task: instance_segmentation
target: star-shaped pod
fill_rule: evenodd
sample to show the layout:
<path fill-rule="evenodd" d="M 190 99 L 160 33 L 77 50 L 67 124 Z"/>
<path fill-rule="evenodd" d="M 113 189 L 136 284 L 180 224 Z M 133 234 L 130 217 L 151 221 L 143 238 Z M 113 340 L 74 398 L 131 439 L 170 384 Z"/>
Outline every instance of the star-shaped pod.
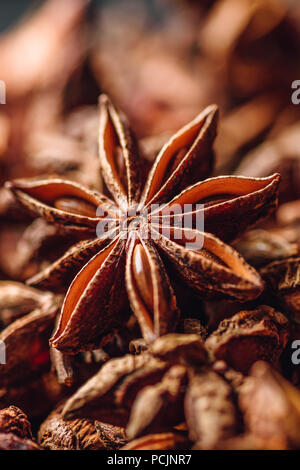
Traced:
<path fill-rule="evenodd" d="M 262 178 L 224 176 L 207 179 L 213 167 L 213 142 L 216 135 L 217 107 L 211 105 L 169 139 L 156 158 L 143 189 L 140 167 L 136 144 L 125 117 L 117 110 L 106 96 L 101 96 L 100 104 L 99 153 L 104 181 L 112 199 L 96 191 L 88 189 L 77 183 L 60 179 L 18 180 L 8 184 L 21 204 L 35 214 L 56 225 L 61 232 L 76 234 L 83 240 L 65 253 L 60 259 L 29 280 L 29 284 L 49 289 L 68 286 L 57 330 L 51 340 L 53 346 L 67 353 L 74 353 L 99 346 L 100 340 L 115 327 L 119 326 L 127 320 L 123 313 L 128 299 L 137 318 L 144 338 L 149 342 L 161 335 L 174 330 L 179 316 L 178 308 L 167 270 L 204 296 L 223 296 L 244 301 L 258 297 L 263 289 L 263 282 L 258 274 L 236 251 L 226 244 L 247 228 L 266 216 L 276 205 L 279 180 L 279 175 Z"/>

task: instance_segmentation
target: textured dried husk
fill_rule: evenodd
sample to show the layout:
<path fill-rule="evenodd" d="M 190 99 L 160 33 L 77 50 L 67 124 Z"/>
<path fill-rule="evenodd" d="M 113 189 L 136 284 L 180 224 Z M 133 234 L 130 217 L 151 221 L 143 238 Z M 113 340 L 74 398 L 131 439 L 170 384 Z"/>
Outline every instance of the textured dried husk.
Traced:
<path fill-rule="evenodd" d="M 179 323 L 178 327 L 178 331 L 181 333 L 188 334 L 196 334 L 200 336 L 203 341 L 206 339 L 207 335 L 208 334 L 206 329 L 202 324 L 200 320 L 196 318 L 182 318 Z"/>
<path fill-rule="evenodd" d="M 0 410 L 0 450 L 40 450 L 39 446 L 33 441 L 30 424 L 25 413 L 15 406 L 10 406 L 10 407 Z"/>
<path fill-rule="evenodd" d="M 125 306 L 126 296 L 122 275 L 124 271 L 124 248 L 123 239 L 115 241 L 94 256 L 77 275 L 70 286 L 64 301 L 60 323 L 56 331 L 50 341 L 53 346 L 68 353 L 75 353 L 79 351 L 97 349 L 101 344 L 101 338 L 126 320 L 125 312 L 122 313 L 122 306 Z M 108 254 L 105 250 L 111 250 Z"/>
<path fill-rule="evenodd" d="M 100 127 L 99 152 L 102 170 L 105 182 L 121 208 L 130 206 L 137 202 L 140 196 L 141 184 L 140 166 L 135 156 L 137 152 L 135 140 L 132 134 L 125 116 L 116 110 L 106 95 L 102 95 L 99 100 L 100 108 Z M 115 159 L 114 150 L 119 145 L 121 149 L 125 167 L 124 170 L 126 181 L 126 187 L 123 186 L 117 167 Z"/>
<path fill-rule="evenodd" d="M 35 179 L 21 179 L 6 183 L 6 187 L 13 191 L 18 201 L 34 215 L 44 217 L 50 223 L 59 226 L 60 230 L 67 234 L 76 231 L 84 233 L 92 237 L 95 231 L 98 221 L 96 214 L 96 208 L 103 203 L 103 199 L 99 193 L 88 189 L 78 183 L 57 178 L 55 179 Z M 76 214 L 58 209 L 54 205 L 55 201 L 62 197 L 73 197 L 87 202 L 95 207 L 95 216 L 91 217 L 83 215 Z"/>
<path fill-rule="evenodd" d="M 105 450 L 118 450 L 122 446 L 126 445 L 128 440 L 126 436 L 125 428 L 122 427 L 100 422 L 95 420 L 95 426 L 98 433 L 100 439 L 104 446 Z"/>
<path fill-rule="evenodd" d="M 118 425 L 123 425 L 127 423 L 128 415 L 128 410 L 123 408 L 117 408 L 115 403 L 114 388 L 126 375 L 147 364 L 149 357 L 146 355 L 138 355 L 136 356 L 126 355 L 119 359 L 112 359 L 102 367 L 98 373 L 94 376 L 73 395 L 66 403 L 63 410 L 63 417 L 70 419 L 74 416 L 82 416 L 95 418 L 101 421 Z"/>
<path fill-rule="evenodd" d="M 0 281 L 0 322 L 4 327 L 7 326 L 15 320 L 37 309 L 47 305 L 53 298 L 51 294 L 38 291 L 38 290 L 28 287 L 21 283 L 10 281 Z"/>
<path fill-rule="evenodd" d="M 198 335 L 192 334 L 187 335 L 172 333 L 157 339 L 150 347 L 150 350 L 153 355 L 165 361 L 169 361 L 171 363 L 190 363 L 199 365 L 207 363 L 207 353 L 202 339 Z"/>
<path fill-rule="evenodd" d="M 31 425 L 27 418 L 26 414 L 21 411 L 20 409 L 15 406 L 9 406 L 11 407 L 0 410 L 0 433 L 11 433 L 21 438 L 25 438 L 32 439 Z"/>
<path fill-rule="evenodd" d="M 99 239 L 84 241 L 78 243 L 65 252 L 63 256 L 46 268 L 27 280 L 27 284 L 43 289 L 53 289 L 56 291 L 65 290 L 70 284 L 73 278 L 78 272 L 94 255 L 108 244 L 108 238 Z"/>
<path fill-rule="evenodd" d="M 164 236 L 159 234 L 157 242 L 165 258 L 169 260 L 176 274 L 180 280 L 196 291 L 207 297 L 215 298 L 220 296 L 232 298 L 242 301 L 250 300 L 257 297 L 262 292 L 264 285 L 262 280 L 258 274 L 237 252 L 217 238 L 210 234 L 192 231 L 198 239 L 204 238 L 204 243 L 203 250 L 192 251 Z"/>
<path fill-rule="evenodd" d="M 261 269 L 261 276 L 264 278 L 271 293 L 271 303 L 274 296 L 278 300 L 284 311 L 289 317 L 289 318 L 297 323 L 300 323 L 300 277 L 299 275 L 300 257 L 289 258 L 271 263 Z"/>
<path fill-rule="evenodd" d="M 252 368 L 250 376 L 246 378 L 239 395 L 239 406 L 243 412 L 246 428 L 257 437 L 267 440 L 275 437 L 279 440 L 286 443 L 289 448 L 300 449 L 300 395 L 299 390 L 273 370 L 270 365 L 264 362 L 257 362 Z"/>
<path fill-rule="evenodd" d="M 177 425 L 184 420 L 183 404 L 185 388 L 187 381 L 187 367 L 180 365 L 174 365 L 166 372 L 161 381 L 154 385 L 150 386 L 146 386 L 138 393 L 131 409 L 130 419 L 125 432 L 130 440 L 142 434 L 147 434 L 164 430 L 168 430 L 173 426 Z"/>
<path fill-rule="evenodd" d="M 189 429 L 189 436 L 192 441 L 197 442 L 198 448 L 205 449 L 214 449 L 219 440 L 231 437 L 237 433 L 239 424 L 237 409 L 234 403 L 232 390 L 228 383 L 216 373 L 210 370 L 208 370 L 191 377 L 187 390 L 184 404 L 186 421 Z"/>
<path fill-rule="evenodd" d="M 169 364 L 154 358 L 149 357 L 148 361 L 143 367 L 139 368 L 128 375 L 124 379 L 119 385 L 115 393 L 115 402 L 119 407 L 123 407 L 129 410 L 132 408 L 137 395 L 141 389 L 159 382 L 163 377 L 169 367 Z"/>
<path fill-rule="evenodd" d="M 300 286 L 300 280 L 299 271 L 300 257 L 295 257 L 293 258 L 285 259 L 280 261 L 276 261 L 262 268 L 261 273 L 265 277 L 274 288 L 274 290 L 278 290 L 280 292 L 284 292 L 289 290 L 294 289 Z"/>
<path fill-rule="evenodd" d="M 173 135 L 163 147 L 157 157 L 149 174 L 147 182 L 145 186 L 141 200 L 142 205 L 166 202 L 180 192 L 185 188 L 199 179 L 199 175 L 204 179 L 211 173 L 213 161 L 212 149 L 212 145 L 216 135 L 218 115 L 218 109 L 216 104 L 208 107 L 192 121 Z M 171 160 L 178 151 L 187 146 L 188 151 L 171 175 L 166 174 L 166 169 Z"/>
<path fill-rule="evenodd" d="M 49 348 L 48 341 L 54 326 L 54 321 L 60 306 L 60 300 L 54 297 L 49 296 L 46 302 L 39 308 L 12 323 L 0 333 L 0 340 L 4 342 L 6 355 L 6 363 L 0 365 L 1 374 L 0 379 L 0 386 L 3 387 L 13 383 L 19 383 L 26 379 L 37 377 L 42 371 L 47 369 L 49 365 Z"/>
<path fill-rule="evenodd" d="M 201 338 L 197 335 L 169 335 L 156 340 L 153 344 L 157 353 L 158 358 L 148 352 L 133 356 L 129 355 L 116 359 L 112 359 L 101 368 L 99 372 L 75 393 L 66 403 L 63 410 L 63 416 L 69 419 L 75 416 L 95 417 L 105 423 L 126 425 L 129 419 L 128 429 L 129 437 L 134 437 L 139 434 L 168 429 L 172 426 L 178 424 L 183 421 L 183 400 L 187 379 L 187 369 L 185 364 L 192 363 L 198 365 L 208 361 Z M 165 339 L 170 341 L 167 347 Z M 147 406 L 151 401 L 151 407 Z"/>
<path fill-rule="evenodd" d="M 223 320 L 219 325 L 218 329 L 211 334 L 206 341 L 206 346 L 213 354 L 216 359 L 223 360 L 236 370 L 246 373 L 254 362 L 260 359 L 269 361 L 275 365 L 287 343 L 289 336 L 289 323 L 286 317 L 272 308 L 267 306 L 261 306 L 255 310 L 249 311 L 241 311 L 229 319 Z"/>
<path fill-rule="evenodd" d="M 42 424 L 39 430 L 38 437 L 38 441 L 41 447 L 48 450 L 99 450 L 105 448 L 101 440 L 97 431 L 93 420 L 83 419 L 77 419 L 65 421 L 62 417 L 61 412 L 64 404 L 60 404 L 47 418 Z"/>
<path fill-rule="evenodd" d="M 264 178 L 249 178 L 242 176 L 221 176 L 209 178 L 190 186 L 174 197 L 160 213 L 161 217 L 159 220 L 163 223 L 165 210 L 171 221 L 179 223 L 184 216 L 185 211 L 181 214 L 176 214 L 169 216 L 170 209 L 175 208 L 178 204 L 184 209 L 184 204 L 191 204 L 192 208 L 189 213 L 191 217 L 190 223 L 195 229 L 196 216 L 203 215 L 205 227 L 205 231 L 213 234 L 226 242 L 230 242 L 234 240 L 247 229 L 268 217 L 270 213 L 274 211 L 277 206 L 278 200 L 278 191 L 280 180 L 280 175 L 276 173 L 272 175 Z M 221 218 L 222 224 L 219 223 Z"/>

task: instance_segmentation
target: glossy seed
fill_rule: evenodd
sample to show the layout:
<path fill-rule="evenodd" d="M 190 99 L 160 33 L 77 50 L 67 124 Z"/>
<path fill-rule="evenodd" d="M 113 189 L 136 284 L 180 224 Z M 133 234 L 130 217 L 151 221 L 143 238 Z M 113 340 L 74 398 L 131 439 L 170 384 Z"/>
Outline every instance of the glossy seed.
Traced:
<path fill-rule="evenodd" d="M 122 150 L 120 146 L 116 146 L 115 150 L 114 151 L 114 158 L 120 181 L 123 187 L 127 192 L 128 189 L 126 173 L 126 167 L 124 155 Z"/>
<path fill-rule="evenodd" d="M 96 209 L 94 205 L 84 200 L 73 197 L 62 197 L 57 199 L 54 203 L 54 207 L 60 210 L 74 214 L 90 217 L 96 217 Z"/>
<path fill-rule="evenodd" d="M 133 274 L 135 282 L 139 292 L 139 294 L 145 305 L 150 312 L 153 312 L 153 287 L 151 275 L 151 270 L 149 261 L 145 252 L 145 250 L 141 244 L 137 244 L 134 249 L 133 258 Z"/>

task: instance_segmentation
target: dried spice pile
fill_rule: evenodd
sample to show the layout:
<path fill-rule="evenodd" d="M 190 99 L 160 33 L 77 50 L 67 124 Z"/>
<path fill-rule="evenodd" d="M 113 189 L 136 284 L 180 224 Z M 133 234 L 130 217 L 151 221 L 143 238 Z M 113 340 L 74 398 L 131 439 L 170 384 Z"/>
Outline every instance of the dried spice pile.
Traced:
<path fill-rule="evenodd" d="M 0 449 L 100 450 L 229 449 L 300 449 L 300 381 L 298 351 L 300 347 L 300 290 L 299 271 L 300 221 L 299 108 L 290 99 L 292 82 L 300 76 L 300 65 L 293 54 L 300 48 L 299 7 L 293 2 L 272 0 L 158 1 L 150 3 L 122 2 L 99 9 L 85 0 L 49 0 L 16 27 L 0 36 L 3 79 L 7 85 L 7 104 L 0 107 Z"/>

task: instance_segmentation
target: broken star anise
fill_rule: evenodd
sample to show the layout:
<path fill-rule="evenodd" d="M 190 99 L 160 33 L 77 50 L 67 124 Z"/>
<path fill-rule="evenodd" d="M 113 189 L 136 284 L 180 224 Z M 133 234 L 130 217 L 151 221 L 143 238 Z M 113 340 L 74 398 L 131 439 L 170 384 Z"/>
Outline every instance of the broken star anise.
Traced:
<path fill-rule="evenodd" d="M 130 440 L 144 434 L 170 431 L 186 421 L 188 427 L 184 425 L 182 430 L 188 430 L 190 439 L 195 442 L 201 441 L 202 448 L 213 448 L 218 439 L 234 435 L 237 430 L 237 414 L 233 399 L 233 388 L 217 373 L 211 370 L 207 352 L 200 336 L 193 334 L 176 334 L 172 333 L 156 339 L 150 346 L 148 351 L 135 356 L 129 354 L 109 361 L 65 403 L 62 413 L 63 417 L 68 420 L 77 417 L 95 418 L 108 423 L 126 426 L 126 436 Z"/>
<path fill-rule="evenodd" d="M 122 325 L 127 318 L 123 314 L 127 299 L 126 290 L 133 311 L 137 317 L 144 338 L 150 343 L 157 337 L 175 329 L 178 316 L 178 308 L 165 266 L 192 288 L 204 295 L 229 297 L 244 301 L 257 297 L 263 289 L 263 282 L 258 274 L 227 242 L 268 214 L 276 206 L 279 178 L 277 174 L 264 178 L 251 178 L 232 176 L 223 176 L 207 179 L 213 167 L 213 153 L 212 146 L 216 133 L 217 107 L 213 105 L 208 107 L 191 122 L 173 135 L 158 154 L 142 191 L 142 177 L 134 138 L 124 116 L 118 111 L 104 94 L 100 99 L 99 153 L 104 181 L 114 200 L 76 183 L 60 179 L 16 180 L 8 184 L 20 203 L 34 213 L 57 225 L 61 232 L 80 235 L 83 240 L 69 250 L 56 262 L 29 280 L 29 284 L 49 289 L 70 284 L 65 298 L 57 331 L 50 341 L 54 347 L 68 353 L 99 347 L 100 340 L 114 327 Z M 199 230 L 197 222 L 199 216 L 205 219 L 205 230 Z M 181 224 L 187 217 L 190 222 L 182 229 Z"/>

